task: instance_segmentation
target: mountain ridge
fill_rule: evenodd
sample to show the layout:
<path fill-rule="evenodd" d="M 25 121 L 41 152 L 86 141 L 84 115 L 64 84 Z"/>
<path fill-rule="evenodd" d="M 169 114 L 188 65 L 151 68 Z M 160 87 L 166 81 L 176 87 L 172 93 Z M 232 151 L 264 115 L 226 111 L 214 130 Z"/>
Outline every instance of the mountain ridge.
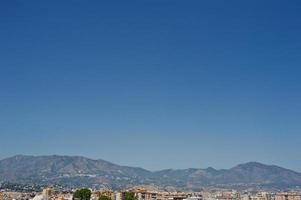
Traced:
<path fill-rule="evenodd" d="M 162 187 L 172 187 L 184 189 L 197 189 L 205 187 L 248 187 L 252 186 L 265 187 L 274 187 L 285 188 L 297 186 L 301 186 L 301 173 L 288 169 L 274 165 L 267 165 L 255 161 L 239 164 L 229 169 L 217 169 L 210 167 L 203 169 L 199 168 L 177 169 L 167 169 L 152 171 L 139 167 L 122 166 L 117 164 L 100 159 L 92 159 L 81 156 L 51 155 L 45 156 L 16 155 L 11 157 L 0 160 L 0 181 L 5 181 L 23 183 L 56 184 L 78 187 L 86 186 L 89 187 L 106 187 L 117 189 L 129 187 L 144 184 L 150 184 Z"/>

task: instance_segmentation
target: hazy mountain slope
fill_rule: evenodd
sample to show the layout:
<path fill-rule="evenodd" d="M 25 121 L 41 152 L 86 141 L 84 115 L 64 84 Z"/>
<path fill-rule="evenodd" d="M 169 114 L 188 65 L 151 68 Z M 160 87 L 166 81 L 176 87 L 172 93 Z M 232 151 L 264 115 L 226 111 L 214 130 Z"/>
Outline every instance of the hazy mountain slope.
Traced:
<path fill-rule="evenodd" d="M 153 174 L 146 170 L 139 168 L 124 167 L 102 160 L 94 160 L 83 157 L 75 156 L 23 156 L 20 155 L 9 158 L 0 161 L 0 178 L 6 181 L 26 183 L 36 182 L 37 183 L 55 183 L 77 185 L 90 185 L 97 184 L 114 185 L 116 181 L 120 182 L 121 184 L 126 181 L 130 183 L 135 180 L 143 179 Z"/>
<path fill-rule="evenodd" d="M 270 165 L 265 165 L 260 163 L 254 162 L 250 162 L 245 164 L 241 164 L 228 170 L 221 174 L 215 177 L 215 182 L 227 184 L 228 183 L 234 183 L 249 184 L 253 183 L 258 184 L 271 184 L 275 183 L 276 184 L 301 185 L 301 174 L 287 169 L 276 166 Z"/>

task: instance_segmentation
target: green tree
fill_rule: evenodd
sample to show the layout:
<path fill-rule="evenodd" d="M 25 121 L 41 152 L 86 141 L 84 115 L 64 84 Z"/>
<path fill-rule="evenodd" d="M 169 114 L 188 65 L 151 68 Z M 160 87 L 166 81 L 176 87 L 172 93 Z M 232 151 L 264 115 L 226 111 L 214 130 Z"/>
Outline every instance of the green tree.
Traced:
<path fill-rule="evenodd" d="M 125 195 L 125 200 L 138 200 L 138 198 L 135 194 L 134 192 L 126 192 Z"/>
<path fill-rule="evenodd" d="M 73 200 L 90 200 L 91 196 L 91 191 L 89 189 L 85 188 L 77 190 L 76 190 L 74 194 L 73 195 Z"/>
<path fill-rule="evenodd" d="M 104 196 L 100 196 L 98 200 L 112 200 L 110 197 L 106 196 L 102 195 Z"/>

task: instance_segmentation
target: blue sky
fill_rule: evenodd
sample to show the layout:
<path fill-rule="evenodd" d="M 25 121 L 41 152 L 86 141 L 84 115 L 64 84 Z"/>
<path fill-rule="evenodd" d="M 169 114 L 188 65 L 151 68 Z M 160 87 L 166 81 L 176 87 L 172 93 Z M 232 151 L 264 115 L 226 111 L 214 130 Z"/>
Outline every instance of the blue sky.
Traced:
<path fill-rule="evenodd" d="M 279 165 L 301 171 L 300 147 L 301 139 L 301 56 L 301 5 L 300 1 L 187 1 L 166 0 L 120 1 L 0 1 L 0 158 L 21 154 L 43 155 L 48 154 L 80 155 L 108 160 L 119 164 L 145 167 L 152 170 L 167 168 L 205 167 L 228 168 L 242 162 L 255 161 Z"/>

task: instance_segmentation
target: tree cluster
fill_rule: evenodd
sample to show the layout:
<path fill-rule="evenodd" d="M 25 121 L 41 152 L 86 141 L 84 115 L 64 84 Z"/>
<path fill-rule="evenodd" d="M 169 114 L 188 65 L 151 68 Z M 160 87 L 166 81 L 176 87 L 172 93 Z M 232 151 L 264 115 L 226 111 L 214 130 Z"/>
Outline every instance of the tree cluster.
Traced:
<path fill-rule="evenodd" d="M 89 189 L 85 188 L 77 190 L 76 190 L 74 194 L 73 195 L 73 200 L 90 200 L 91 196 L 91 191 Z"/>

